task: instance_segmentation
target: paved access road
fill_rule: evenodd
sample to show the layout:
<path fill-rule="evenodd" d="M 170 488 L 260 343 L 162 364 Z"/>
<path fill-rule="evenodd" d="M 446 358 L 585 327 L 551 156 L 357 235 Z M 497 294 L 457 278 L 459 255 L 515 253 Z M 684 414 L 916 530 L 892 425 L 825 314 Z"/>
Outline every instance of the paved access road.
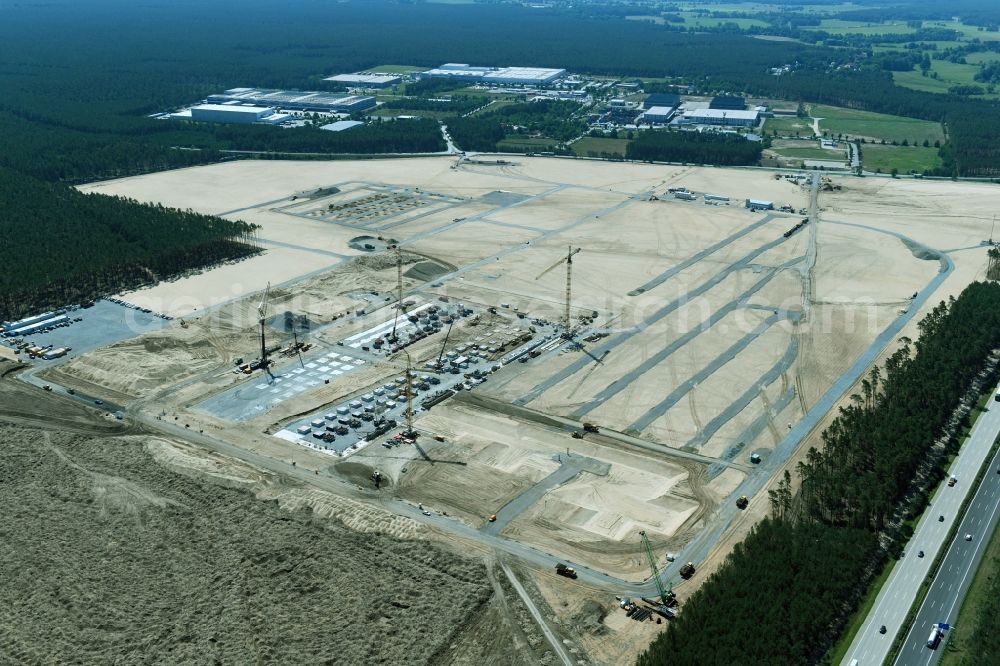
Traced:
<path fill-rule="evenodd" d="M 912 626 L 895 663 L 899 665 L 934 664 L 940 659 L 941 649 L 933 651 L 926 647 L 926 642 L 934 624 L 940 623 L 955 624 L 964 598 L 981 561 L 1000 514 L 1000 452 L 993 459 L 971 503 L 954 540 L 950 545 L 941 567 L 937 574 Z M 992 409 L 990 413 L 995 420 L 1000 420 L 1000 404 L 991 401 Z M 966 534 L 972 534 L 972 541 L 965 541 Z"/>
<path fill-rule="evenodd" d="M 972 484 L 1000 431 L 1000 404 L 991 401 L 977 421 L 949 471 L 959 479 L 954 487 L 948 487 L 944 481 L 921 519 L 907 547 L 905 555 L 896 565 L 880 592 L 873 607 L 847 653 L 842 664 L 849 664 L 852 659 L 857 659 L 860 666 L 883 664 L 895 637 L 900 631 L 921 584 L 930 572 L 931 565 L 943 546 L 963 502 L 973 489 Z M 951 622 L 955 619 L 949 609 L 950 601 L 941 606 L 936 590 L 938 581 L 946 577 L 945 593 L 957 593 L 955 575 L 960 582 L 966 568 L 971 565 L 971 557 L 985 530 L 984 515 L 981 498 L 977 495 L 951 549 L 960 553 L 955 558 L 950 550 L 932 591 L 921 610 L 920 618 L 925 620 L 931 612 L 934 619 L 926 621 L 926 632 L 919 620 L 907 638 L 900 664 L 924 663 L 934 654 L 924 646 L 932 624 L 939 622 Z M 982 485 L 995 491 L 1000 485 L 1000 476 L 992 472 Z M 965 533 L 973 532 L 974 540 L 970 544 L 964 541 Z M 881 625 L 888 627 L 885 634 L 878 633 Z M 912 652 L 914 640 L 917 640 L 916 652 Z M 995 508 L 997 495 L 991 498 Z M 985 509 L 985 517 L 989 518 L 990 511 Z M 919 550 L 924 552 L 924 557 L 918 557 Z"/>

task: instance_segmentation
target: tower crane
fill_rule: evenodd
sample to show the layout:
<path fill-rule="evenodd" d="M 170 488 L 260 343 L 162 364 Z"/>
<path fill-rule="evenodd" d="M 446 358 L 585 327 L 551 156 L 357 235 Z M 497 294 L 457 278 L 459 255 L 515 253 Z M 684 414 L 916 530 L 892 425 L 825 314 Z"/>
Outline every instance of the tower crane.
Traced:
<path fill-rule="evenodd" d="M 405 436 L 411 438 L 415 438 L 415 433 L 413 429 L 413 402 L 412 379 L 412 361 L 409 352 L 404 348 L 403 350 L 406 356 L 407 361 L 405 379 L 405 386 L 406 406 L 405 410 L 406 426 Z"/>
<path fill-rule="evenodd" d="M 583 248 L 575 248 L 568 246 L 567 255 L 540 273 L 535 279 L 536 281 L 565 262 L 566 264 L 566 289 L 565 296 L 564 328 L 563 337 L 567 339 L 572 339 L 572 322 L 570 312 L 573 256 L 580 252 Z"/>
<path fill-rule="evenodd" d="M 445 337 L 436 362 L 436 367 L 440 370 L 442 360 L 448 340 L 450 336 L 451 331 L 454 324 L 454 318 L 449 324 Z"/>
<path fill-rule="evenodd" d="M 675 597 L 669 582 L 666 585 L 661 581 L 655 557 L 649 540 L 645 531 L 640 531 L 640 535 L 643 547 L 650 567 L 652 578 L 655 583 L 660 597 L 660 601 L 657 605 L 660 613 L 671 617 L 675 614 L 669 609 L 669 605 L 674 601 Z"/>
<path fill-rule="evenodd" d="M 267 357 L 266 343 L 265 338 L 265 328 L 266 316 L 270 287 L 269 281 L 257 309 L 260 331 L 260 346 L 261 346 L 259 367 L 266 371 L 270 363 Z"/>
<path fill-rule="evenodd" d="M 397 339 L 396 332 L 398 321 L 403 309 L 403 293 L 402 270 L 402 253 L 398 245 L 389 246 L 394 250 L 396 257 L 397 279 L 397 296 L 396 311 L 393 323 L 392 331 L 389 339 L 394 343 Z"/>

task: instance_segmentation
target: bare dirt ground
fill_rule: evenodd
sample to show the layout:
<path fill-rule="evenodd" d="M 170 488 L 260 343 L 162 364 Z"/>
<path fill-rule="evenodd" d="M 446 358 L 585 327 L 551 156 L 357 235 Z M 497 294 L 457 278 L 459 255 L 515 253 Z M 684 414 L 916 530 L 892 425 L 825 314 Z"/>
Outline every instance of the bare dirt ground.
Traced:
<path fill-rule="evenodd" d="M 85 188 L 256 221 L 269 250 L 264 257 L 138 292 L 128 298 L 186 318 L 157 333 L 87 354 L 46 373 L 46 378 L 153 413 L 165 412 L 239 446 L 310 469 L 327 470 L 331 459 L 269 436 L 293 417 L 360 393 L 400 373 L 398 364 L 376 365 L 318 388 L 245 423 L 235 424 L 189 408 L 243 379 L 229 373 L 234 358 L 254 355 L 256 294 L 269 279 L 274 284 L 273 314 L 291 310 L 329 328 L 308 335 L 322 348 L 372 324 L 349 314 L 360 307 L 387 312 L 396 286 L 393 259 L 389 253 L 360 251 L 357 237 L 400 241 L 408 264 L 403 288 L 409 297 L 499 308 L 505 322 L 561 318 L 566 272 L 558 263 L 570 246 L 583 248 L 574 259 L 572 318 L 594 314 L 581 345 L 600 362 L 570 344 L 556 344 L 536 359 L 506 367 L 475 392 L 578 422 L 584 420 L 707 460 L 694 461 L 636 448 L 611 437 L 569 438 L 569 428 L 552 427 L 492 411 L 446 403 L 418 416 L 417 427 L 446 439 L 418 451 L 371 447 L 334 471 L 352 482 L 362 482 L 373 467 L 390 476 L 389 495 L 430 506 L 473 528 L 556 470 L 565 449 L 611 465 L 605 477 L 584 473 L 547 491 L 503 530 L 502 535 L 608 572 L 639 579 L 644 568 L 636 532 L 648 530 L 657 553 L 682 546 L 704 529 L 751 475 L 750 453 L 769 454 L 788 431 L 947 263 L 933 252 L 945 250 L 955 267 L 925 309 L 984 274 L 986 240 L 1000 196 L 992 185 L 833 176 L 819 194 L 820 223 L 784 238 L 801 214 L 747 212 L 741 202 L 749 196 L 807 209 L 809 188 L 768 172 L 525 158 L 500 166 L 441 158 L 351 163 L 239 162 L 95 184 Z M 420 532 L 412 521 L 376 519 L 359 506 L 277 488 L 269 496 L 289 508 L 311 505 L 314 515 L 329 515 L 388 536 L 413 538 Z M 766 484 L 698 569 L 706 574 L 767 509 Z M 677 186 L 731 197 L 730 206 L 675 201 L 664 190 Z M 644 635 L 612 613 L 603 620 L 615 642 Z M 456 325 L 452 344 L 473 340 L 480 330 Z M 419 363 L 437 355 L 437 341 L 414 348 Z M 818 443 L 817 429 L 785 463 L 790 469 L 808 446 Z M 900 333 L 916 338 L 919 313 Z M 307 191 L 331 185 L 342 190 L 313 197 Z M 477 642 L 454 649 L 481 655 Z M 179 455 L 173 445 L 156 449 L 157 455 Z M 601 641 L 592 636 L 583 642 L 599 652 Z M 271 340 L 289 337 L 272 325 Z M 698 583 L 679 587 L 683 599 Z"/>

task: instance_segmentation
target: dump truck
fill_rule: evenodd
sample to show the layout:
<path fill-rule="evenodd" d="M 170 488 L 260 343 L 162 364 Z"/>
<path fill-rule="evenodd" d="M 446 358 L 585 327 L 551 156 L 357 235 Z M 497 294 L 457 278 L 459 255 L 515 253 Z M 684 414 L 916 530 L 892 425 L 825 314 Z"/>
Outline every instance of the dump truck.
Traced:
<path fill-rule="evenodd" d="M 575 579 L 577 578 L 577 573 L 575 569 L 566 565 L 562 563 L 558 563 L 555 568 L 557 574 L 568 578 Z"/>
<path fill-rule="evenodd" d="M 736 504 L 737 508 L 741 509 L 745 509 L 748 505 L 748 500 L 747 496 L 743 495 L 736 500 Z"/>
<path fill-rule="evenodd" d="M 687 579 L 691 577 L 695 572 L 695 568 L 692 562 L 689 562 L 680 568 L 679 573 L 681 577 Z"/>
<path fill-rule="evenodd" d="M 592 423 L 584 422 L 583 427 L 584 432 L 596 433 L 600 432 L 598 426 Z"/>

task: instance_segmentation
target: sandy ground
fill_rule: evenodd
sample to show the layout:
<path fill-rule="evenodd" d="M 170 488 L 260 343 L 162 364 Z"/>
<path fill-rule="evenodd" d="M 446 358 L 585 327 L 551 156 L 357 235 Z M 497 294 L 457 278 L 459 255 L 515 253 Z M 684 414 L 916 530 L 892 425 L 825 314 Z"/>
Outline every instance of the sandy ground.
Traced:
<path fill-rule="evenodd" d="M 398 365 L 372 366 L 243 425 L 232 424 L 186 409 L 238 380 L 228 372 L 234 358 L 254 356 L 257 294 L 269 280 L 273 286 L 272 312 L 301 312 L 328 329 L 310 334 L 319 346 L 328 346 L 368 325 L 349 314 L 358 308 L 385 308 L 396 287 L 392 255 L 362 252 L 351 239 L 382 236 L 400 241 L 410 263 L 427 256 L 444 268 L 439 278 L 404 280 L 406 293 L 431 301 L 440 297 L 486 307 L 507 304 L 530 316 L 526 319 L 554 321 L 563 315 L 567 245 L 582 248 L 573 261 L 572 317 L 597 313 L 584 348 L 603 357 L 600 364 L 564 343 L 495 377 L 476 391 L 552 414 L 593 422 L 671 447 L 743 463 L 753 451 L 767 453 L 940 269 L 940 262 L 919 245 L 948 252 L 956 268 L 927 307 L 984 275 L 985 247 L 1000 194 L 993 185 L 831 176 L 841 190 L 820 192 L 815 265 L 806 281 L 811 227 L 781 239 L 802 215 L 752 213 L 741 206 L 747 196 L 807 208 L 809 189 L 768 172 L 528 158 L 506 165 L 462 164 L 444 158 L 343 162 L 238 162 L 107 182 L 82 188 L 255 221 L 268 251 L 261 257 L 148 289 L 128 299 L 186 317 L 162 331 L 88 354 L 48 372 L 52 379 L 169 414 L 253 450 L 316 469 L 329 468 L 330 459 L 267 435 L 295 415 L 359 393 L 399 373 Z M 434 464 L 415 453 L 371 447 L 338 472 L 350 478 L 375 465 L 388 474 L 399 497 L 438 508 L 474 526 L 557 468 L 553 457 L 566 447 L 612 465 L 607 476 L 583 475 L 547 493 L 512 523 L 504 534 L 595 567 L 632 576 L 643 569 L 636 531 L 649 530 L 658 551 L 684 544 L 738 488 L 745 472 L 676 464 L 664 455 L 627 450 L 618 442 L 569 439 L 567 434 L 495 414 L 446 404 L 418 417 L 418 428 L 445 435 L 447 443 L 426 449 Z M 355 508 L 337 509 L 302 493 L 274 498 L 289 506 L 304 506 L 348 520 Z M 730 206 L 667 199 L 667 186 L 730 196 Z M 728 544 L 766 510 L 766 493 L 759 493 L 723 543 Z M 797 345 L 792 361 L 766 383 L 760 379 Z M 380 527 L 387 535 L 413 537 L 407 524 Z M 480 330 L 455 327 L 456 340 L 474 339 Z M 420 361 L 435 356 L 435 343 L 416 349 Z M 319 187 L 339 187 L 339 192 L 310 195 Z M 902 333 L 916 337 L 916 318 Z M 727 551 L 715 550 L 707 568 Z"/>

